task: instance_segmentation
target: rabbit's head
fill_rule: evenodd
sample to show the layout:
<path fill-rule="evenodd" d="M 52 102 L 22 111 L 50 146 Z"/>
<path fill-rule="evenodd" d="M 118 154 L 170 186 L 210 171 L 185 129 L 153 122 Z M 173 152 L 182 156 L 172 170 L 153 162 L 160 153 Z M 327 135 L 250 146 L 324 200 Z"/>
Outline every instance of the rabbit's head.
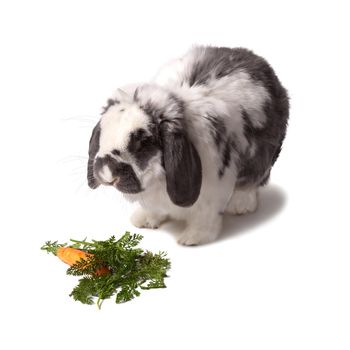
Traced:
<path fill-rule="evenodd" d="M 89 146 L 88 175 L 88 183 L 91 188 L 97 188 L 100 184 L 113 186 L 119 191 L 129 194 L 137 194 L 151 187 L 153 183 L 165 179 L 167 192 L 172 202 L 179 206 L 190 206 L 198 199 L 202 179 L 200 158 L 195 148 L 188 138 L 184 117 L 184 104 L 179 98 L 157 86 L 148 85 L 138 87 L 132 96 L 120 90 L 110 99 L 102 114 L 101 118 L 93 130 Z"/>

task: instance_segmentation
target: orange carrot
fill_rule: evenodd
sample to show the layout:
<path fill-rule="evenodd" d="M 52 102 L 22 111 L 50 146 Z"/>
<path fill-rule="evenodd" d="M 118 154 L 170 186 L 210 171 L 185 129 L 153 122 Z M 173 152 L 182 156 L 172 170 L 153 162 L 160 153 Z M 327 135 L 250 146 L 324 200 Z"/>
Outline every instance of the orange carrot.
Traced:
<path fill-rule="evenodd" d="M 92 254 L 86 253 L 83 251 L 75 248 L 67 247 L 59 247 L 56 252 L 57 257 L 61 259 L 62 261 L 70 266 L 80 261 L 81 259 L 86 260 L 90 257 L 92 256 Z M 110 273 L 109 268 L 105 266 L 96 270 L 95 273 L 98 276 L 105 275 Z"/>
<path fill-rule="evenodd" d="M 86 260 L 90 255 L 78 249 L 69 247 L 61 247 L 57 249 L 56 254 L 58 258 L 59 258 L 65 263 L 71 266 L 72 265 L 76 263 L 82 259 Z"/>

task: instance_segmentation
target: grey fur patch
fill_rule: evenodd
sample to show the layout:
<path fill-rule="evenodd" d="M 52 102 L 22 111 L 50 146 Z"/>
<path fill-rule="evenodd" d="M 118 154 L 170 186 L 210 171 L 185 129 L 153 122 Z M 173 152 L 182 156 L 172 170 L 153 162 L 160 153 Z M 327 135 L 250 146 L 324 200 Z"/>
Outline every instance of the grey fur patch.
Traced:
<path fill-rule="evenodd" d="M 223 121 L 223 120 L 216 116 L 211 114 L 207 114 L 203 117 L 205 118 L 209 121 L 210 125 L 210 131 L 214 141 L 218 149 L 219 149 L 224 140 L 226 136 L 226 127 Z"/>
<path fill-rule="evenodd" d="M 139 129 L 130 134 L 130 139 L 127 147 L 130 154 L 135 158 L 137 166 L 142 170 L 143 170 L 147 167 L 149 160 L 157 154 L 160 148 L 156 137 L 147 133 L 145 129 Z"/>
<path fill-rule="evenodd" d="M 245 135 L 250 145 L 254 142 L 256 146 L 255 154 L 251 157 L 248 153 L 240 158 L 240 165 L 236 187 L 263 186 L 268 182 L 270 174 L 270 170 L 277 159 L 280 152 L 286 131 L 288 116 L 289 105 L 288 98 L 286 93 L 281 93 L 280 98 L 275 98 L 265 103 L 264 110 L 267 117 L 267 121 L 263 128 L 256 128 L 251 124 L 249 116 L 247 112 L 242 109 L 242 117 L 245 123 L 244 130 Z"/>
<path fill-rule="evenodd" d="M 255 54 L 250 50 L 243 48 L 211 47 L 200 47 L 202 46 L 196 48 L 195 59 L 189 74 L 186 78 L 186 80 L 190 86 L 197 85 L 206 85 L 210 80 L 222 78 L 233 74 L 238 71 L 246 71 L 251 77 L 251 78 L 263 84 L 269 91 L 278 89 L 280 85 L 271 67 L 265 59 Z"/>
<path fill-rule="evenodd" d="M 108 99 L 107 101 L 107 105 L 103 107 L 103 111 L 102 111 L 101 115 L 105 114 L 109 109 L 110 107 L 120 103 L 121 102 L 116 99 Z"/>
<path fill-rule="evenodd" d="M 125 193 L 134 194 L 143 191 L 141 184 L 134 171 L 132 167 L 128 164 L 123 162 L 119 162 L 110 155 L 105 155 L 107 156 L 97 158 L 94 165 L 96 174 L 98 174 L 100 170 L 105 166 L 109 166 L 108 167 L 112 174 L 113 178 L 119 177 L 119 182 L 115 185 L 119 191 Z M 109 184 L 112 185 L 112 183 Z"/>
<path fill-rule="evenodd" d="M 242 107 L 241 108 L 241 114 L 244 124 L 244 135 L 250 145 L 251 145 L 256 133 L 258 132 L 258 129 L 254 128 L 254 127 L 248 114 L 246 110 Z"/>
<path fill-rule="evenodd" d="M 219 179 L 220 177 L 221 179 L 225 172 L 226 168 L 230 167 L 233 160 L 235 159 L 239 159 L 239 149 L 236 141 L 236 137 L 234 133 L 231 133 L 226 139 L 224 145 L 222 149 L 221 158 L 222 162 L 218 172 Z"/>
<path fill-rule="evenodd" d="M 150 118 L 150 127 L 153 127 L 154 131 L 163 122 L 171 121 L 171 128 L 176 129 L 182 130 L 183 126 L 183 117 L 185 109 L 184 101 L 173 93 L 167 91 L 166 100 L 162 103 L 158 103 L 154 98 L 150 98 L 148 89 L 151 87 L 151 92 L 159 88 L 159 87 L 148 85 L 138 87 L 134 95 L 134 100 L 139 106 Z"/>
<path fill-rule="evenodd" d="M 218 173 L 218 176 L 221 178 L 224 174 L 226 168 L 230 166 L 231 160 L 231 153 L 232 149 L 231 142 L 230 138 L 228 138 L 225 143 L 224 148 L 223 146 L 222 156 L 221 154 L 222 163 Z"/>
<path fill-rule="evenodd" d="M 98 187 L 98 185 L 99 185 L 94 176 L 94 159 L 99 149 L 100 137 L 101 130 L 100 126 L 100 122 L 99 121 L 95 127 L 94 127 L 89 143 L 89 156 L 87 168 L 87 178 L 89 187 L 94 189 Z"/>

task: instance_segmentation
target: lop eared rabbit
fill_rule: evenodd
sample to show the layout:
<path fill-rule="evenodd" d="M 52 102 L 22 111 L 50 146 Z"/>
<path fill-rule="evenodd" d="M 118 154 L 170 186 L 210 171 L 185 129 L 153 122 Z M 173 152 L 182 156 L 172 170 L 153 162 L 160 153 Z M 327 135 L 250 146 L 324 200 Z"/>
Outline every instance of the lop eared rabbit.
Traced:
<path fill-rule="evenodd" d="M 279 154 L 286 131 L 289 109 L 288 96 L 271 67 L 264 59 L 243 48 L 222 48 L 195 46 L 183 57 L 173 61 L 162 68 L 151 83 L 129 86 L 117 91 L 104 108 L 99 121 L 93 130 L 89 146 L 88 183 L 91 188 L 97 188 L 100 184 L 113 186 L 124 194 L 126 200 L 137 201 L 140 205 L 130 219 L 136 227 L 156 228 L 167 219 L 185 220 L 186 226 L 179 239 L 179 243 L 186 245 L 196 245 L 212 241 L 220 234 L 224 213 L 241 214 L 256 211 L 258 198 L 257 193 L 259 187 L 267 184 L 271 169 Z"/>

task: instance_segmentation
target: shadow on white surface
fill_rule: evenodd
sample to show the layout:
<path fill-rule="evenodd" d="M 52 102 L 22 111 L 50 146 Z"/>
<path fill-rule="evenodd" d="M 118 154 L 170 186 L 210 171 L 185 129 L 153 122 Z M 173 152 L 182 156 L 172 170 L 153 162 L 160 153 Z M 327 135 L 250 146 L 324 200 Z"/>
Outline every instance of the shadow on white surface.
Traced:
<path fill-rule="evenodd" d="M 225 215 L 222 232 L 218 240 L 219 241 L 231 238 L 257 228 L 276 216 L 285 206 L 287 199 L 286 193 L 277 185 L 270 184 L 259 190 L 259 204 L 256 212 L 248 214 L 236 216 L 230 215 Z"/>
<path fill-rule="evenodd" d="M 235 216 L 231 215 L 225 215 L 224 219 L 222 232 L 218 239 L 213 243 L 224 240 L 229 239 L 258 228 L 281 212 L 286 203 L 287 199 L 286 193 L 278 185 L 270 184 L 259 190 L 259 204 L 256 212 L 248 214 Z M 169 233 L 177 239 L 185 227 L 185 223 L 180 221 L 168 221 L 161 226 L 161 230 Z"/>

